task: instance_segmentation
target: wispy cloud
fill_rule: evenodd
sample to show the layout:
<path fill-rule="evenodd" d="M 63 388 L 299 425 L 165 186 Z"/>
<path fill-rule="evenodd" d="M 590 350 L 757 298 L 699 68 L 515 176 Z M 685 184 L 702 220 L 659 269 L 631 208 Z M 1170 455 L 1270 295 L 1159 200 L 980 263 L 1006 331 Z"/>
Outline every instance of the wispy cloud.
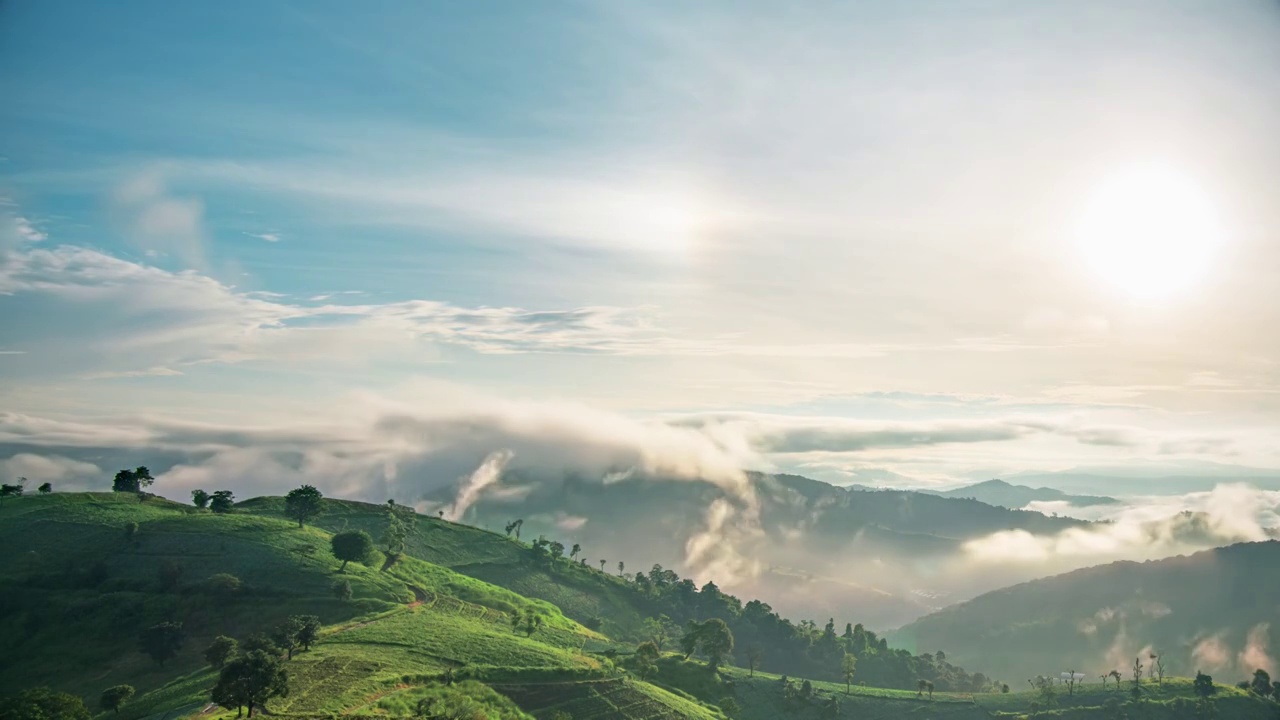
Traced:
<path fill-rule="evenodd" d="M 266 242 L 273 243 L 281 241 L 282 237 L 279 233 L 271 232 L 256 233 L 248 232 L 243 233 L 247 236 L 262 240 Z"/>
<path fill-rule="evenodd" d="M 163 166 L 156 166 L 132 175 L 117 186 L 112 193 L 112 210 L 131 242 L 141 250 L 159 255 L 169 255 L 194 268 L 202 268 L 205 264 L 204 203 L 195 197 L 180 197 L 173 194 L 168 187 L 167 172 Z"/>

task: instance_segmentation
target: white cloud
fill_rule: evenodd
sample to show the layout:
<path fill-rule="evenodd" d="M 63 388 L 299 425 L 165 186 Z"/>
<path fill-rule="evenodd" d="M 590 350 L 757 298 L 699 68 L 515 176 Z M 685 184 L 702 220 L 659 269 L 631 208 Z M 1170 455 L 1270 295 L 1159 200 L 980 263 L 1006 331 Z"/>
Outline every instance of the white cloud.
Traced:
<path fill-rule="evenodd" d="M 282 238 L 279 233 L 271 232 L 258 233 L 244 232 L 245 235 L 262 240 L 269 243 L 278 243 Z"/>
<path fill-rule="evenodd" d="M 204 203 L 194 197 L 178 197 L 172 194 L 167 185 L 165 168 L 157 166 L 137 174 L 118 186 L 112 195 L 112 210 L 132 243 L 144 252 L 172 256 L 184 263 L 187 267 L 200 268 L 205 265 Z"/>

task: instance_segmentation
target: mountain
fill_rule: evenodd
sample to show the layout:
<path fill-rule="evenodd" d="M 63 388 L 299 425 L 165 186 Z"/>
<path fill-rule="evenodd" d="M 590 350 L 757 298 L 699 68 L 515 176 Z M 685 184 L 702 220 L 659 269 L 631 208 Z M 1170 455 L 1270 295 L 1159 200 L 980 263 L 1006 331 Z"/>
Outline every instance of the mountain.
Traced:
<path fill-rule="evenodd" d="M 715 570 L 717 579 L 746 595 L 768 598 L 785 615 L 819 620 L 854 615 L 873 627 L 894 627 L 948 604 L 1026 577 L 1026 569 L 950 570 L 953 561 L 964 554 L 964 542 L 1016 529 L 1040 536 L 1090 526 L 1087 522 L 911 491 L 849 489 L 795 475 L 748 473 L 750 503 L 713 483 L 634 476 L 607 482 L 584 478 L 542 478 L 509 473 L 487 488 L 461 515 L 466 522 L 497 529 L 520 517 L 530 538 L 542 534 L 582 544 L 590 556 L 640 570 L 654 563 L 701 572 L 689 549 L 697 542 L 714 557 L 701 559 Z M 450 488 L 428 497 L 438 508 L 451 508 L 460 491 Z M 734 514 L 709 532 L 711 508 Z"/>
<path fill-rule="evenodd" d="M 1007 480 L 1018 484 L 1051 487 L 1072 494 L 1133 496 L 1170 495 L 1209 491 L 1223 483 L 1243 483 L 1265 490 L 1280 491 L 1280 471 L 1200 461 L 1185 460 L 1175 464 L 1153 465 L 1149 467 L 1127 467 L 1089 466 L 1048 473 L 1023 473 L 1003 476 Z"/>
<path fill-rule="evenodd" d="M 1077 507 L 1084 507 L 1119 503 L 1116 499 L 1104 496 L 1070 495 L 1060 490 L 1046 487 L 1038 487 L 1034 488 L 1022 485 L 1014 485 L 999 479 L 994 479 L 950 490 L 942 491 L 920 490 L 923 492 L 949 498 L 968 498 L 991 505 L 1009 508 L 1023 508 L 1034 502 L 1062 502 Z"/>
<path fill-rule="evenodd" d="M 995 591 L 920 619 L 892 634 L 893 641 L 909 648 L 945 650 L 949 660 L 1003 677 L 1054 673 L 1074 668 L 1093 678 L 1114 668 L 1126 673 L 1134 658 L 1155 652 L 1162 657 L 1170 674 L 1188 674 L 1200 670 L 1219 676 L 1243 678 L 1257 667 L 1277 668 L 1272 654 L 1280 641 L 1280 551 L 1280 541 L 1241 544 L 1145 563 L 1120 562 L 1084 569 Z"/>

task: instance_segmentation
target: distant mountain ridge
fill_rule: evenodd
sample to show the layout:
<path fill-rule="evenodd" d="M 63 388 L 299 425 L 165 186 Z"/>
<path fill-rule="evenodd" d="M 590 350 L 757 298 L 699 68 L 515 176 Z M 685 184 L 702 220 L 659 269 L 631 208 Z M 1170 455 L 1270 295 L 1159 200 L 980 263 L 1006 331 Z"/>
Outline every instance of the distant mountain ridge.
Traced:
<path fill-rule="evenodd" d="M 1050 674 L 1073 668 L 1093 677 L 1132 665 L 1133 657 L 1161 654 L 1170 674 L 1193 674 L 1199 669 L 1221 678 L 1243 679 L 1257 667 L 1276 663 L 1271 654 L 1280 644 L 1280 547 L 1280 540 L 1238 544 L 1177 557 L 1139 563 L 1126 561 L 1091 567 L 990 592 L 918 620 L 891 634 L 891 641 L 907 649 L 942 650 L 964 666 L 998 676 Z"/>
<path fill-rule="evenodd" d="M 792 616 L 819 620 L 854 613 L 871 627 L 896 627 L 946 604 L 1008 583 L 1011 577 L 945 574 L 938 571 L 963 553 L 965 542 L 1012 529 L 1042 535 L 1090 525 L 1084 521 L 906 490 L 845 488 L 797 475 L 747 473 L 757 507 L 753 518 L 743 524 L 741 501 L 710 482 L 635 477 L 607 483 L 581 477 L 537 478 L 509 472 L 463 514 L 464 521 L 496 528 L 522 517 L 526 534 L 561 538 L 592 549 L 590 557 L 625 562 L 629 570 L 637 560 L 683 568 L 691 541 L 706 538 L 708 509 L 718 502 L 726 502 L 741 514 L 714 537 L 715 551 L 725 556 L 721 563 L 741 569 L 736 588 L 745 594 L 770 597 L 774 606 Z M 427 499 L 447 507 L 456 493 L 447 489 Z"/>
<path fill-rule="evenodd" d="M 968 498 L 991 505 L 1015 509 L 1025 507 L 1033 502 L 1064 502 L 1077 507 L 1085 507 L 1119 503 L 1115 498 L 1091 495 L 1074 495 L 1049 487 L 1032 487 L 1012 484 L 1000 479 L 993 479 L 986 481 L 946 491 L 920 490 L 922 492 L 949 498 Z"/>

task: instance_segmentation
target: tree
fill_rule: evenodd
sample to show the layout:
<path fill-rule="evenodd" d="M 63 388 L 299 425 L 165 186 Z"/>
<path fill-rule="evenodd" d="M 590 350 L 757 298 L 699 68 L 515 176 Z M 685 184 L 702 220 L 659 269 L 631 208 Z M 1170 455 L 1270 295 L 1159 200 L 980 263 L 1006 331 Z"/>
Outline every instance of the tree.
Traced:
<path fill-rule="evenodd" d="M 38 492 L 41 494 L 47 494 L 52 493 L 52 486 L 50 482 L 45 482 L 38 487 Z"/>
<path fill-rule="evenodd" d="M 201 585 L 201 589 L 208 594 L 226 600 L 233 598 L 243 588 L 243 582 L 237 577 L 228 573 L 216 573 L 205 580 Z"/>
<path fill-rule="evenodd" d="M 246 638 L 240 645 L 241 656 L 254 652 L 262 652 L 272 656 L 278 657 L 283 651 L 275 642 L 272 638 L 262 633 L 254 633 Z"/>
<path fill-rule="evenodd" d="M 926 690 L 931 701 L 934 690 L 934 685 L 933 681 L 926 681 Z"/>
<path fill-rule="evenodd" d="M 1143 675 L 1144 666 L 1139 658 L 1136 658 L 1132 669 L 1134 687 L 1139 686 Z"/>
<path fill-rule="evenodd" d="M 324 510 L 323 497 L 318 489 L 310 485 L 303 485 L 286 494 L 284 512 L 285 516 L 298 522 L 298 527 L 302 528 L 305 523 L 322 514 Z"/>
<path fill-rule="evenodd" d="M 917 696 L 922 697 L 926 687 L 926 681 L 923 679 L 917 679 Z"/>
<path fill-rule="evenodd" d="M 343 579 L 334 583 L 332 587 L 332 592 L 337 599 L 344 601 L 350 600 L 353 594 L 353 590 L 350 581 Z"/>
<path fill-rule="evenodd" d="M 857 657 L 851 654 L 846 653 L 843 657 L 841 667 L 841 672 L 846 684 L 846 695 L 850 694 L 851 690 L 851 683 L 857 668 Z"/>
<path fill-rule="evenodd" d="M 556 561 L 563 557 L 566 548 L 564 544 L 558 541 L 551 541 L 548 546 L 547 546 L 551 554 L 552 562 Z"/>
<path fill-rule="evenodd" d="M 271 636 L 272 642 L 287 653 L 287 659 L 291 660 L 293 651 L 299 644 L 298 635 L 301 630 L 301 623 L 297 616 L 292 616 L 276 627 Z"/>
<path fill-rule="evenodd" d="M 294 616 L 298 623 L 298 631 L 296 637 L 298 642 L 302 647 L 304 651 L 309 651 L 311 646 L 319 639 L 319 631 L 321 626 L 321 622 L 318 616 L 312 615 L 302 615 L 298 616 Z"/>
<path fill-rule="evenodd" d="M 524 632 L 528 638 L 544 624 L 544 620 L 542 616 L 531 609 L 522 612 L 518 610 L 513 613 L 511 622 L 513 630 L 517 632 Z"/>
<path fill-rule="evenodd" d="M 1255 670 L 1252 678 L 1249 683 L 1249 689 L 1254 693 L 1265 698 L 1269 697 L 1273 694 L 1273 689 L 1269 673 L 1265 670 L 1260 668 Z"/>
<path fill-rule="evenodd" d="M 625 564 L 623 561 L 619 561 L 617 565 L 619 577 L 623 575 L 625 571 Z M 602 569 L 603 571 L 603 564 Z"/>
<path fill-rule="evenodd" d="M 194 489 L 191 493 L 193 504 L 199 509 L 206 509 L 209 503 L 211 497 L 209 493 L 202 489 Z"/>
<path fill-rule="evenodd" d="M 1158 685 L 1162 686 L 1163 678 L 1165 671 L 1165 667 L 1162 656 L 1152 653 L 1151 653 L 1149 657 L 1152 662 L 1152 672 L 1156 677 Z"/>
<path fill-rule="evenodd" d="M 213 492 L 209 502 L 209 507 L 212 512 L 219 514 L 223 514 L 231 512 L 234 502 L 234 496 L 231 491 L 223 490 Z"/>
<path fill-rule="evenodd" d="M 139 486 L 133 470 L 124 469 L 117 472 L 113 479 L 112 492 L 138 492 Z"/>
<path fill-rule="evenodd" d="M 108 688 L 102 692 L 99 703 L 102 711 L 111 711 L 118 714 L 120 707 L 125 704 L 128 700 L 134 696 L 136 690 L 131 686 L 126 684 L 122 684 Z"/>
<path fill-rule="evenodd" d="M 338 533 L 331 538 L 331 547 L 333 555 L 343 562 L 339 572 L 344 571 L 348 562 L 353 561 L 364 563 L 374 550 L 372 538 L 363 529 Z"/>
<path fill-rule="evenodd" d="M 1193 683 L 1194 692 L 1200 697 L 1206 698 L 1215 693 L 1216 689 L 1212 677 L 1199 671 L 1198 670 Z"/>
<path fill-rule="evenodd" d="M 1070 669 L 1067 674 L 1068 676 L 1065 681 L 1068 688 L 1069 697 L 1074 695 L 1074 688 L 1077 681 L 1076 676 L 1076 672 L 1074 669 Z"/>
<path fill-rule="evenodd" d="M 720 700 L 719 707 L 724 714 L 731 718 L 736 718 L 741 710 L 740 706 L 732 696 L 726 696 Z"/>
<path fill-rule="evenodd" d="M 143 652 L 148 655 L 161 666 L 168 660 L 176 656 L 186 640 L 182 622 L 163 622 L 145 629 L 140 637 L 140 647 Z"/>
<path fill-rule="evenodd" d="M 674 628 L 669 618 L 665 615 L 660 615 L 656 618 L 646 618 L 644 622 L 644 633 L 653 642 L 657 649 L 661 652 L 671 635 Z"/>
<path fill-rule="evenodd" d="M 241 707 L 247 706 L 250 718 L 256 706 L 261 708 L 270 698 L 288 696 L 288 675 L 278 658 L 261 651 L 251 651 L 247 655 L 235 659 L 222 668 L 218 681 L 211 693 L 214 702 L 225 708 L 236 708 L 239 714 Z"/>
<path fill-rule="evenodd" d="M 404 550 L 416 526 L 411 518 L 406 520 L 405 515 L 414 512 L 410 509 L 398 506 L 393 501 L 389 501 L 386 507 L 387 519 L 387 524 L 380 539 L 386 553 L 396 559 Z"/>
<path fill-rule="evenodd" d="M 571 560 L 575 559 L 577 555 L 581 552 L 581 547 L 579 543 L 574 543 L 570 550 L 569 557 Z"/>
<path fill-rule="evenodd" d="M 219 669 L 223 667 L 237 652 L 238 644 L 235 639 L 224 635 L 220 635 L 214 638 L 203 654 L 205 660 L 213 667 Z"/>
<path fill-rule="evenodd" d="M 634 656 L 638 674 L 639 674 L 642 680 L 648 678 L 657 668 L 657 663 L 661 656 L 658 647 L 651 641 L 645 641 L 638 645 Z"/>
<path fill-rule="evenodd" d="M 684 631 L 680 640 L 680 647 L 686 661 L 697 651 L 701 629 L 701 624 L 694 620 L 690 620 L 686 624 Z"/>
<path fill-rule="evenodd" d="M 734 647 L 734 639 L 732 633 L 726 623 L 718 618 L 713 618 L 703 622 L 698 635 L 698 644 L 702 651 L 708 658 L 708 666 L 710 670 L 715 671 L 725 656 L 730 654 Z"/>
<path fill-rule="evenodd" d="M 600 569 L 601 572 L 604 572 L 604 568 L 608 561 L 604 559 L 600 559 L 599 561 Z"/>
<path fill-rule="evenodd" d="M 1116 685 L 1116 690 L 1118 691 L 1122 680 L 1122 676 L 1118 669 L 1114 669 L 1108 674 L 1114 681 Z"/>
<path fill-rule="evenodd" d="M 23 495 L 24 488 L 22 484 L 0 484 L 0 497 L 19 496 Z"/>
<path fill-rule="evenodd" d="M 763 657 L 763 651 L 757 644 L 748 650 L 747 656 L 749 668 L 749 677 L 754 677 L 754 672 L 761 664 Z"/>
<path fill-rule="evenodd" d="M 90 720 L 91 714 L 79 696 L 53 691 L 47 687 L 38 687 L 23 691 L 15 696 L 0 699 L 0 719 L 9 720 Z"/>

